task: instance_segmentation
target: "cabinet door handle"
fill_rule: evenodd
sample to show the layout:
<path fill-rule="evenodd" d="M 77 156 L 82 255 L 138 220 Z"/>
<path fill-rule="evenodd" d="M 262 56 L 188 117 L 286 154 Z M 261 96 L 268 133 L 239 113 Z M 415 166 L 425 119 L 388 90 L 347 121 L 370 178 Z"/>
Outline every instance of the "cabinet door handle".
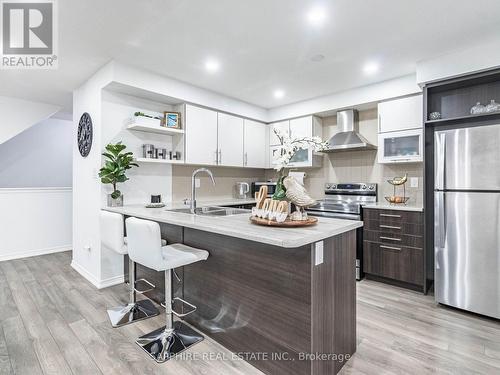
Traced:
<path fill-rule="evenodd" d="M 382 213 L 378 215 L 381 217 L 386 217 L 401 218 L 401 215 L 389 214 L 382 214 Z"/>
<path fill-rule="evenodd" d="M 218 164 L 218 150 L 215 150 L 215 164 Z"/>
<path fill-rule="evenodd" d="M 219 156 L 218 163 L 221 164 L 222 164 L 222 162 L 221 149 L 219 149 Z"/>
<path fill-rule="evenodd" d="M 403 240 L 399 238 L 395 238 L 383 236 L 379 236 L 379 239 L 394 241 L 401 241 Z"/>
<path fill-rule="evenodd" d="M 248 164 L 248 152 L 245 152 L 245 157 L 243 163 L 244 166 L 246 167 Z"/>
<path fill-rule="evenodd" d="M 381 248 L 392 250 L 400 251 L 403 249 L 396 247 L 381 245 L 380 245 L 380 249 Z"/>
<path fill-rule="evenodd" d="M 378 130 L 380 134 L 381 131 L 381 116 L 379 113 L 378 118 Z"/>
<path fill-rule="evenodd" d="M 379 225 L 379 226 L 380 228 L 393 229 L 401 230 L 400 229 L 402 228 L 398 226 L 381 225 Z"/>

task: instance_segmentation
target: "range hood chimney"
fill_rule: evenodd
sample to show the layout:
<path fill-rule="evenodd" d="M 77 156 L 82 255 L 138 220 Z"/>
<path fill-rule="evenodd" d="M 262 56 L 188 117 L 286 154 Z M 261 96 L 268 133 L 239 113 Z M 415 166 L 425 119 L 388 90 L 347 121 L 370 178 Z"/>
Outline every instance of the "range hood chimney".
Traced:
<path fill-rule="evenodd" d="M 378 148 L 369 142 L 368 140 L 359 133 L 358 113 L 355 109 L 350 109 L 337 112 L 337 125 L 340 131 L 329 140 L 329 148 L 323 151 L 326 152 L 334 152 L 360 150 L 374 150 Z"/>

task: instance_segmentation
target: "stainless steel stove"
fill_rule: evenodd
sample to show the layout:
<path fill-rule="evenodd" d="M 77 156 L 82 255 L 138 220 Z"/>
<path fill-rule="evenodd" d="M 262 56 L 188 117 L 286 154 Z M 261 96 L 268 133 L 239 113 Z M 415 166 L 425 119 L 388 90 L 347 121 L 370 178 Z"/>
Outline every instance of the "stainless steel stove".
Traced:
<path fill-rule="evenodd" d="M 377 202 L 377 184 L 373 183 L 325 183 L 325 198 L 307 209 L 308 215 L 353 220 L 361 220 L 362 206 L 371 203 Z M 357 232 L 357 248 L 356 271 L 356 277 L 359 281 L 363 276 L 362 267 L 362 254 L 363 240 L 362 227 Z"/>
<path fill-rule="evenodd" d="M 361 220 L 361 206 L 367 204 L 377 202 L 377 184 L 371 183 L 325 183 L 325 198 L 321 200 L 315 205 L 308 208 L 307 210 L 310 215 L 356 220 Z"/>

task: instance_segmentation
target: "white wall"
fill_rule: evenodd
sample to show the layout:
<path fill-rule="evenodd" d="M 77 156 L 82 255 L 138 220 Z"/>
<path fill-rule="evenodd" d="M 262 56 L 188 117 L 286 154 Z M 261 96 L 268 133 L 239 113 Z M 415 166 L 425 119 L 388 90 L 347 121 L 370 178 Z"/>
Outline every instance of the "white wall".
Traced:
<path fill-rule="evenodd" d="M 50 253 L 60 251 L 70 250 L 72 239 L 72 193 L 71 188 L 50 188 L 40 189 L 0 189 L 0 226 L 1 230 L 0 243 L 0 261 Z"/>
<path fill-rule="evenodd" d="M 479 41 L 474 47 L 459 50 L 430 59 L 421 61 L 417 63 L 417 82 L 421 84 L 453 77 L 489 69 L 500 67 L 500 37 L 496 36 L 495 37 Z"/>
<path fill-rule="evenodd" d="M 268 122 L 272 122 L 286 119 L 351 107 L 369 103 L 373 103 L 392 98 L 414 94 L 421 92 L 420 88 L 416 83 L 416 78 L 414 74 L 374 84 L 332 94 L 313 99 L 279 107 L 273 108 L 268 111 Z"/>
<path fill-rule="evenodd" d="M 101 145 L 102 108 L 101 89 L 111 81 L 113 74 L 113 64 L 109 64 L 104 67 L 73 93 L 73 136 L 76 140 L 78 120 L 84 112 L 88 112 L 93 120 L 93 145 L 89 155 L 85 159 L 80 155 L 76 144 L 73 148 L 73 252 L 72 266 L 97 287 L 101 281 L 101 258 L 99 216 L 101 204 L 101 184 L 98 177 L 98 171 L 101 165 Z"/>
<path fill-rule="evenodd" d="M 49 104 L 30 101 L 10 97 L 0 96 L 0 144 L 8 140 L 26 129 L 39 122 L 48 118 L 61 109 L 59 106 Z"/>
<path fill-rule="evenodd" d="M 229 97 L 204 89 L 170 78 L 161 76 L 115 62 L 114 67 L 115 72 L 114 81 L 149 91 L 175 98 L 185 102 L 202 105 L 256 120 L 266 122 L 268 114 L 266 109 Z"/>
<path fill-rule="evenodd" d="M 0 188 L 29 188 L 52 187 L 72 187 L 72 151 L 73 143 L 72 122 L 58 119 L 51 118 L 36 124 L 0 145 Z"/>
<path fill-rule="evenodd" d="M 126 151 L 131 151 L 137 156 L 142 156 L 142 145 L 148 143 L 163 147 L 168 150 L 172 150 L 172 136 L 126 130 L 125 120 L 130 117 L 137 111 L 146 111 L 159 112 L 173 110 L 172 106 L 138 99 L 127 95 L 103 92 L 102 119 L 103 126 L 101 136 L 101 150 L 109 143 L 115 143 L 120 141 L 127 146 Z M 139 163 L 139 167 L 135 167 L 126 174 L 131 179 L 123 184 L 118 184 L 118 188 L 124 195 L 124 204 L 143 204 L 149 201 L 151 195 L 161 194 L 164 202 L 170 202 L 172 193 L 172 165 Z M 102 206 L 106 204 L 106 195 L 112 192 L 112 185 L 104 185 L 102 190 L 101 201 Z"/>

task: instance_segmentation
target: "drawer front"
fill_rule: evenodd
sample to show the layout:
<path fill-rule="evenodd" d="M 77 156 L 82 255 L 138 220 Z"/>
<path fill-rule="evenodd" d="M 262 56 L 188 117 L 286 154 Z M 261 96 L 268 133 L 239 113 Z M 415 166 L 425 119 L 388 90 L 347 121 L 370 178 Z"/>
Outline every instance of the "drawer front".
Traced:
<path fill-rule="evenodd" d="M 387 245 L 394 246 L 402 246 L 419 248 L 423 248 L 423 237 L 419 236 L 410 235 L 402 234 L 398 234 L 385 231 L 380 231 L 364 230 L 363 234 L 366 241 L 377 242 Z"/>
<path fill-rule="evenodd" d="M 367 220 L 375 220 L 383 222 L 388 224 L 407 223 L 412 223 L 416 224 L 423 225 L 423 213 L 421 212 L 404 211 L 396 210 L 365 209 L 363 211 L 363 218 Z"/>
<path fill-rule="evenodd" d="M 368 220 L 364 219 L 364 231 L 378 231 L 385 232 L 393 234 L 404 235 L 423 236 L 423 224 L 409 223 L 398 221 L 393 221 L 389 222 L 386 220 L 378 221 L 380 220 Z"/>
<path fill-rule="evenodd" d="M 417 285 L 423 285 L 423 250 L 421 249 L 393 245 L 389 245 L 367 241 L 364 241 L 364 255 L 363 266 L 366 273 L 393 279 Z"/>

